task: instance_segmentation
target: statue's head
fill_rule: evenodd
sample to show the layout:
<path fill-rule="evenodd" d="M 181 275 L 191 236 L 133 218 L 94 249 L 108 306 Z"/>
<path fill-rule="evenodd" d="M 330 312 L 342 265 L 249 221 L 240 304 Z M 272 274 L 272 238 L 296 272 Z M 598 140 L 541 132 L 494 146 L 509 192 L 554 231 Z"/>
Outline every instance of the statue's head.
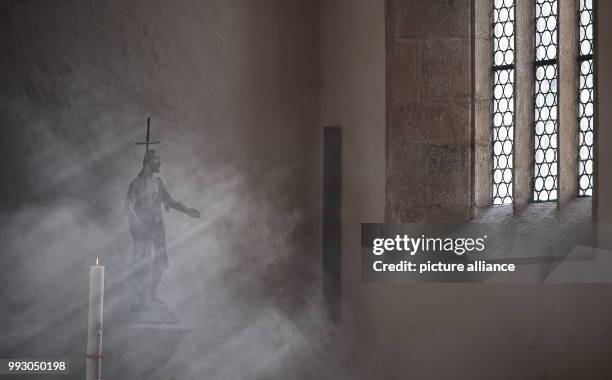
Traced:
<path fill-rule="evenodd" d="M 161 163 L 160 156 L 158 150 L 151 149 L 146 151 L 144 158 L 143 165 L 143 171 L 150 171 L 154 173 L 158 173 L 160 169 Z"/>

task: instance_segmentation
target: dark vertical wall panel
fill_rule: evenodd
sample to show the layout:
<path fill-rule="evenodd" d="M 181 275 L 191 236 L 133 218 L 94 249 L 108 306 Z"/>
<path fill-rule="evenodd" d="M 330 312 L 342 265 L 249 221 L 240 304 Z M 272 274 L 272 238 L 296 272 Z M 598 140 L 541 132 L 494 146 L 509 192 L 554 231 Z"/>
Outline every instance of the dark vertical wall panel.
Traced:
<path fill-rule="evenodd" d="M 333 321 L 339 320 L 340 270 L 340 225 L 341 203 L 341 127 L 324 127 L 323 172 L 323 250 L 322 263 L 323 279 L 322 283 L 324 310 L 324 318 Z"/>

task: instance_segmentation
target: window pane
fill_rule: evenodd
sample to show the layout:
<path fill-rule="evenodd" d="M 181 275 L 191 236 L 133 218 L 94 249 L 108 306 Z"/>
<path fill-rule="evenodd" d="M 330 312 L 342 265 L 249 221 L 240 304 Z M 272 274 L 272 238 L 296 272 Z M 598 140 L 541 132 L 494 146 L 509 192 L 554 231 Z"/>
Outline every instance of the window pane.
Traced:
<path fill-rule="evenodd" d="M 593 127 L 593 112 L 594 90 L 593 65 L 593 9 L 591 0 L 579 0 L 578 23 L 579 36 L 578 57 L 579 64 L 578 105 L 578 124 L 579 128 L 578 163 L 578 197 L 592 196 L 593 182 L 593 144 L 594 140 Z"/>
<path fill-rule="evenodd" d="M 493 146 L 492 153 L 493 167 L 492 184 L 493 204 L 501 204 L 512 203 L 513 155 L 514 99 L 514 0 L 494 0 L 493 5 L 493 13 L 492 36 L 493 45 L 492 90 L 492 138 Z"/>
<path fill-rule="evenodd" d="M 556 0 L 536 0 L 535 11 L 535 47 L 536 51 L 535 78 L 535 106 L 534 145 L 535 149 L 534 160 L 534 201 L 553 201 L 557 199 L 558 147 L 558 92 L 557 37 L 558 33 L 557 22 L 558 6 Z"/>

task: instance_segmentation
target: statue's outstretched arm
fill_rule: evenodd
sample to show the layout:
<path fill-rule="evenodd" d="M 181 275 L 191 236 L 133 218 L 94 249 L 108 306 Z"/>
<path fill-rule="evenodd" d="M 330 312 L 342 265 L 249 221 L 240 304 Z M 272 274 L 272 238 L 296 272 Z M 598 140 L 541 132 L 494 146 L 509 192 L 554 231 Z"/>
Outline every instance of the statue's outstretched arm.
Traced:
<path fill-rule="evenodd" d="M 183 213 L 193 218 L 200 218 L 200 213 L 197 209 L 193 208 L 189 208 L 182 204 L 182 203 L 172 199 L 170 206 L 174 209 Z"/>
<path fill-rule="evenodd" d="M 200 213 L 197 209 L 193 208 L 189 208 L 181 203 L 182 202 L 177 201 L 171 197 L 164 183 L 160 179 L 162 199 L 165 207 L 167 211 L 171 208 L 183 213 L 193 218 L 200 218 Z"/>

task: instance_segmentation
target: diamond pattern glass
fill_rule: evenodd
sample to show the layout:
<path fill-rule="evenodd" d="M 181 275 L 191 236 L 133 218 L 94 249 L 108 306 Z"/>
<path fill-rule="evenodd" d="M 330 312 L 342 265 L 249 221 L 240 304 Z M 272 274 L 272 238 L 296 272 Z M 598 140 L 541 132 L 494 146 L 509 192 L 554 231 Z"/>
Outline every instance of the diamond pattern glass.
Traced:
<path fill-rule="evenodd" d="M 592 0 L 579 0 L 578 21 L 579 38 L 578 55 L 579 68 L 578 105 L 578 136 L 579 140 L 578 151 L 578 197 L 584 197 L 592 196 L 593 188 L 593 148 L 594 144 L 593 121 L 594 83 L 593 56 L 593 7 Z"/>
<path fill-rule="evenodd" d="M 536 0 L 535 9 L 535 47 L 536 51 L 535 74 L 535 107 L 534 144 L 535 148 L 534 159 L 534 167 L 533 200 L 537 202 L 557 200 L 558 146 L 558 64 L 557 60 L 558 34 L 557 24 L 558 20 L 558 7 L 557 0 Z"/>
<path fill-rule="evenodd" d="M 493 45 L 492 90 L 492 159 L 493 163 L 492 182 L 492 188 L 493 204 L 505 204 L 512 203 L 513 153 L 514 113 L 514 37 L 514 0 L 493 0 L 493 9 L 492 37 Z"/>

